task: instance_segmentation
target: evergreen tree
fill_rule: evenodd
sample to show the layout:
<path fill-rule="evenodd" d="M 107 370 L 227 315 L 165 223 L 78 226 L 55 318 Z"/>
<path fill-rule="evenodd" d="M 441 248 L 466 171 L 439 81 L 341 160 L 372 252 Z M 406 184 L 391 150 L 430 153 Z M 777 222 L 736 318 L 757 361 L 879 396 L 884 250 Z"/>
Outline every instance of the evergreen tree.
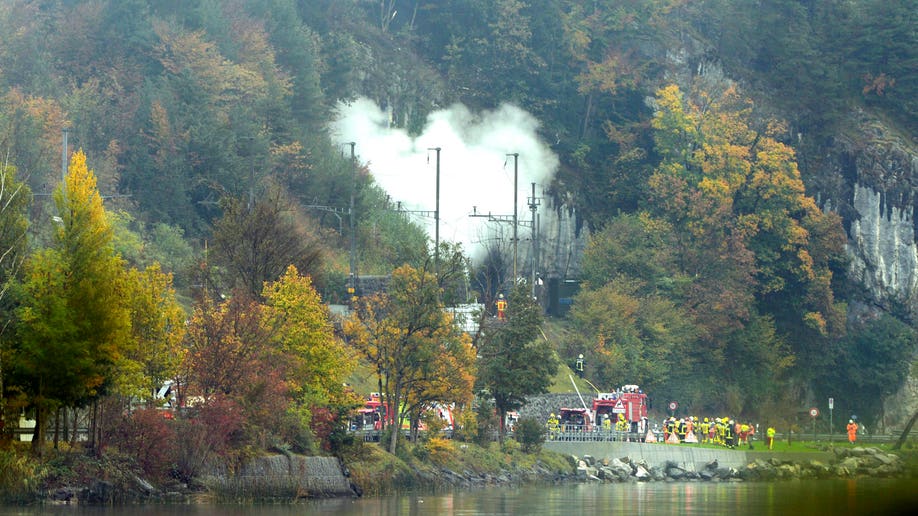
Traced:
<path fill-rule="evenodd" d="M 486 333 L 478 340 L 479 361 L 476 388 L 486 397 L 493 397 L 499 421 L 505 421 L 507 412 L 520 408 L 525 402 L 526 397 L 547 392 L 559 367 L 558 361 L 551 343 L 544 339 L 541 333 L 542 318 L 540 306 L 530 297 L 528 285 L 519 285 L 510 292 L 508 298 L 507 321 L 491 324 L 482 331 Z M 501 439 L 506 430 L 501 423 L 500 433 Z"/>

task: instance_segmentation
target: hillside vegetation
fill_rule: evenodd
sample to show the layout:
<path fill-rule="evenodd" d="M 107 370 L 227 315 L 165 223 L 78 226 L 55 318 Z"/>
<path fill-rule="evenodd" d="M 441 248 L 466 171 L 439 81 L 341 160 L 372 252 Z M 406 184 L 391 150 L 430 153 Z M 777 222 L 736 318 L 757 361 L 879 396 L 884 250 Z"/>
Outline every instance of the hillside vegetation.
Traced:
<path fill-rule="evenodd" d="M 178 402 L 202 401 L 197 417 L 181 422 L 209 453 L 240 458 L 253 449 L 333 450 L 361 394 L 343 386 L 351 377 L 361 391 L 376 384 L 414 421 L 434 403 L 456 403 L 472 415 L 474 399 L 495 401 L 497 414 L 512 410 L 526 397 L 564 382 L 557 367 L 584 353 L 587 379 L 604 388 L 629 382 L 696 413 L 767 414 L 790 419 L 809 401 L 835 395 L 837 410 L 874 424 L 883 398 L 904 384 L 915 350 L 914 323 L 906 313 L 851 314 L 860 290 L 846 278 L 845 232 L 839 216 L 818 206 L 798 165 L 801 154 L 818 161 L 821 145 L 842 129 L 853 106 L 878 112 L 908 135 L 918 130 L 918 2 L 754 0 L 504 0 L 392 1 L 328 0 L 7 0 L 0 3 L 0 397 L 6 422 L 27 411 L 63 441 L 74 426 L 92 428 L 91 447 L 109 442 L 135 447 L 128 409 L 139 400 L 152 410 L 164 403 L 154 393 L 171 380 Z M 389 125 L 417 134 L 433 110 L 459 102 L 475 113 L 510 103 L 532 113 L 561 165 L 544 194 L 591 236 L 577 277 L 582 287 L 566 320 L 556 320 L 541 338 L 542 313 L 524 280 L 513 279 L 505 241 L 471 266 L 464 249 L 449 241 L 434 249 L 429 234 L 394 208 L 351 142 L 336 141 L 329 129 L 339 105 L 364 97 L 385 108 Z M 489 312 L 499 291 L 511 299 L 508 318 L 472 339 L 455 329 L 444 307 L 479 299 Z M 391 277 L 389 293 L 354 292 L 353 273 Z M 330 318 L 326 304 L 350 304 L 355 310 L 346 321 Z M 714 68 L 737 80 L 715 80 L 703 72 Z M 171 474 L 194 476 L 195 464 L 184 464 Z"/>

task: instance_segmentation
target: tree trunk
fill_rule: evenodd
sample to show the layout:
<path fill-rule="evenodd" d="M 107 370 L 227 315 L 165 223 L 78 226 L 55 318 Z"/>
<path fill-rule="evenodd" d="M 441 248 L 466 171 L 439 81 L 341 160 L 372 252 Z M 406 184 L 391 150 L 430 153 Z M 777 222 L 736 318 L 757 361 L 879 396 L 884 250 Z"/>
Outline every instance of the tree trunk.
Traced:
<path fill-rule="evenodd" d="M 72 414 L 72 431 L 70 441 L 71 449 L 75 448 L 78 435 L 78 409 L 73 407 Z"/>
<path fill-rule="evenodd" d="M 392 424 L 390 430 L 390 434 L 389 453 L 395 454 L 397 447 L 398 435 L 400 431 L 401 421 L 400 423 L 400 419 L 397 415 L 395 420 Z"/>
<path fill-rule="evenodd" d="M 0 444 L 4 444 L 6 441 L 6 437 L 12 429 L 7 427 L 5 418 L 6 410 L 4 391 L 4 384 L 3 377 L 4 379 L 3 362 L 3 341 L 0 339 Z"/>
<path fill-rule="evenodd" d="M 892 448 L 892 450 L 899 450 L 905 442 L 912 429 L 913 425 L 915 424 L 918 419 L 918 412 L 916 412 L 910 419 L 906 426 L 895 445 Z"/>
<path fill-rule="evenodd" d="M 45 427 L 45 410 L 40 403 L 36 405 L 35 426 L 33 433 L 31 449 L 34 455 L 41 458 L 43 454 L 43 447 L 45 436 L 44 425 Z"/>
<path fill-rule="evenodd" d="M 420 419 L 420 409 L 412 412 L 411 419 L 411 438 L 412 442 L 418 442 L 419 431 Z"/>
<path fill-rule="evenodd" d="M 383 397 L 383 383 L 382 376 L 377 375 L 378 385 L 378 390 L 380 401 L 380 405 L 383 411 L 380 428 L 383 430 L 386 428 L 388 422 L 386 420 L 388 419 L 389 415 L 388 411 L 386 407 L 386 402 Z"/>
<path fill-rule="evenodd" d="M 62 407 L 60 415 L 61 422 L 61 426 L 62 440 L 65 442 L 69 442 L 70 428 L 68 416 L 68 412 L 66 407 Z"/>
<path fill-rule="evenodd" d="M 391 399 L 386 400 L 388 408 L 392 411 L 393 417 L 390 438 L 389 452 L 395 455 L 401 424 L 403 419 L 400 411 L 399 404 L 401 389 L 397 387 L 396 388 Z"/>
<path fill-rule="evenodd" d="M 61 413 L 61 409 L 62 408 L 58 407 L 55 412 L 53 444 L 53 449 L 58 451 L 59 447 L 59 438 Z"/>
<path fill-rule="evenodd" d="M 97 417 L 97 404 L 94 400 L 91 405 L 91 412 L 89 430 L 90 434 L 89 439 L 89 447 L 92 451 L 96 449 L 96 439 Z"/>
<path fill-rule="evenodd" d="M 97 400 L 94 404 L 97 408 L 96 424 L 95 424 L 97 435 L 95 439 L 95 448 L 97 456 L 101 456 L 104 446 L 103 435 L 105 427 L 104 423 L 105 421 L 105 408 L 104 404 L 99 404 Z"/>

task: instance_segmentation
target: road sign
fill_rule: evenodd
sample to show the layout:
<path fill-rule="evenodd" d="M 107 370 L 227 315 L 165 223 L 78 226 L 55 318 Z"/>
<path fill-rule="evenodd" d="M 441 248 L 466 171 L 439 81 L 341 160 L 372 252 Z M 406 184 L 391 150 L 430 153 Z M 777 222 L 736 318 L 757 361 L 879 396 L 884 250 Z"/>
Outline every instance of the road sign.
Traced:
<path fill-rule="evenodd" d="M 814 407 L 815 408 L 811 408 L 809 412 L 810 416 L 814 418 L 818 416 L 819 414 L 819 413 L 818 409 Z"/>
<path fill-rule="evenodd" d="M 612 413 L 620 414 L 624 414 L 626 413 L 626 409 L 621 399 L 620 399 L 612 409 Z"/>
<path fill-rule="evenodd" d="M 828 406 L 831 411 L 834 407 L 834 398 L 830 397 L 829 399 L 828 397 Z"/>
<path fill-rule="evenodd" d="M 676 410 L 678 406 L 677 402 L 673 401 L 669 403 L 669 408 L 671 411 L 675 411 Z"/>

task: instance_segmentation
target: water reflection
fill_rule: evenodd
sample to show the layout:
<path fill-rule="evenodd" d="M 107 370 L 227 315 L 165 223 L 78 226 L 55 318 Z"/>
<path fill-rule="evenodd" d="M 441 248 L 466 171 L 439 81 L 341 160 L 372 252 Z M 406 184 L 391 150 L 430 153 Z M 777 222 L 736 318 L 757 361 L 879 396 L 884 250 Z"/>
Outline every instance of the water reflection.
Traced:
<path fill-rule="evenodd" d="M 364 515 L 371 516 L 418 515 L 599 515 L 616 514 L 639 515 L 706 515 L 735 514 L 744 516 L 802 514 L 914 514 L 918 506 L 918 482 L 859 479 L 858 480 L 796 481 L 765 483 L 698 483 L 576 484 L 556 486 L 530 486 L 514 488 L 493 488 L 433 494 L 409 494 L 376 498 L 312 501 L 283 505 L 181 505 L 102 508 L 65 507 L 0 507 L 0 516 L 33 516 L 38 515 L 71 516 L 175 516 L 180 515 L 203 516 L 289 516 L 307 514 Z"/>

